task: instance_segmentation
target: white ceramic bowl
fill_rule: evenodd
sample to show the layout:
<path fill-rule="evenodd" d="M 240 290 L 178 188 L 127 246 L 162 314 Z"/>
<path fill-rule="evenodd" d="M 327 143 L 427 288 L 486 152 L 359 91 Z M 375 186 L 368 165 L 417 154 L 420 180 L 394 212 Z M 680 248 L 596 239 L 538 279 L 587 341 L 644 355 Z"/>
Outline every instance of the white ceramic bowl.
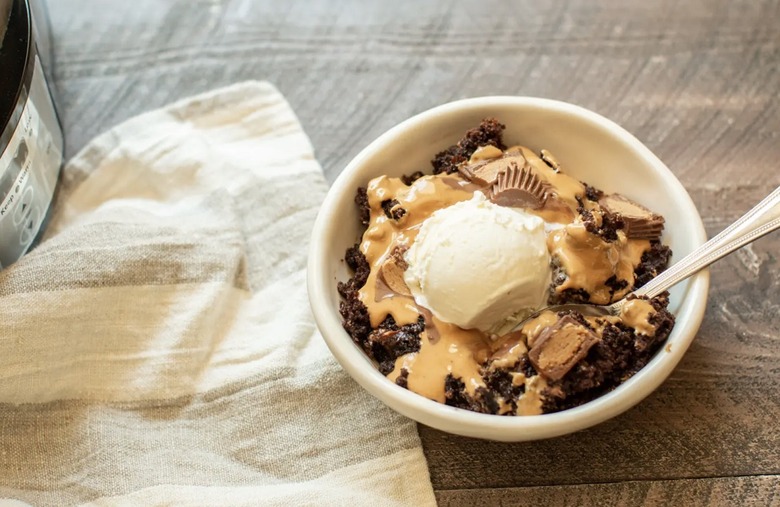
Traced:
<path fill-rule="evenodd" d="M 429 426 L 459 435 L 506 441 L 534 440 L 566 434 L 592 426 L 625 411 L 647 396 L 664 381 L 681 359 L 700 325 L 705 310 L 709 279 L 708 272 L 702 272 L 672 289 L 670 309 L 676 316 L 676 324 L 667 342 L 646 367 L 616 389 L 587 404 L 554 414 L 512 417 L 480 414 L 439 404 L 398 386 L 384 377 L 344 330 L 338 310 L 339 300 L 336 283 L 350 276 L 343 260 L 345 250 L 356 242 L 361 231 L 353 199 L 357 187 L 382 174 L 397 176 L 419 170 L 431 172 L 430 161 L 436 153 L 457 142 L 468 129 L 478 125 L 483 118 L 493 116 L 507 126 L 503 136 L 507 145 L 523 144 L 537 151 L 544 148 L 552 152 L 569 174 L 607 192 L 619 192 L 666 216 L 666 229 L 663 239 L 674 251 L 673 263 L 705 241 L 705 232 L 699 215 L 687 192 L 673 174 L 650 150 L 617 124 L 597 114 L 577 106 L 552 100 L 523 97 L 485 97 L 457 101 L 434 108 L 408 119 L 380 136 L 353 159 L 333 184 L 319 212 L 312 235 L 307 281 L 310 301 L 317 324 L 332 353 L 348 373 L 370 393 L 398 412 Z"/>

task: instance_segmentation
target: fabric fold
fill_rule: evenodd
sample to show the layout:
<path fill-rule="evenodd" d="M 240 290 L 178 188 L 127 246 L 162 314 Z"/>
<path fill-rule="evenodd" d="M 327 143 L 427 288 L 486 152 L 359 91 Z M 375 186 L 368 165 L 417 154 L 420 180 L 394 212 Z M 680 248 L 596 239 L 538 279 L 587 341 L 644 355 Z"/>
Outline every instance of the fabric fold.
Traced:
<path fill-rule="evenodd" d="M 416 426 L 366 394 L 338 366 L 319 335 L 309 311 L 304 274 L 311 227 L 327 186 L 308 140 L 289 105 L 272 85 L 251 81 L 197 96 L 133 118 L 95 139 L 66 165 L 49 227 L 41 244 L 0 276 L 0 495 L 37 505 L 343 505 L 350 502 L 379 505 L 435 505 Z"/>

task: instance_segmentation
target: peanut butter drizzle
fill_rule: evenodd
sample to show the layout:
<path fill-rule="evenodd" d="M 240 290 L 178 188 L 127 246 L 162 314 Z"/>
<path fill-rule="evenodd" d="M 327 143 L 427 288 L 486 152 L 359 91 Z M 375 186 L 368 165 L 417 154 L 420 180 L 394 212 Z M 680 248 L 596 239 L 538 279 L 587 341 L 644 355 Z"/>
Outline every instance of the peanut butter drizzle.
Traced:
<path fill-rule="evenodd" d="M 517 402 L 517 407 L 516 414 L 521 415 L 538 415 L 543 413 L 542 407 L 543 405 L 543 393 L 547 387 L 547 383 L 542 376 L 536 375 L 525 380 L 525 390 L 524 394 L 520 396 Z"/>
<path fill-rule="evenodd" d="M 480 364 L 490 356 L 490 341 L 485 334 L 477 330 L 464 330 L 454 325 L 441 321 L 424 309 L 418 307 L 412 297 L 393 293 L 378 275 L 382 265 L 397 245 L 410 246 L 416 237 L 421 223 L 435 211 L 471 198 L 474 190 L 467 187 L 469 183 L 455 177 L 444 175 L 424 176 L 407 187 L 400 179 L 383 176 L 376 178 L 369 183 L 367 190 L 370 213 L 370 222 L 360 247 L 372 269 L 366 283 L 360 291 L 360 298 L 367 307 L 372 326 L 377 327 L 387 315 L 392 315 L 398 325 L 415 322 L 421 314 L 435 327 L 421 333 L 421 347 L 418 352 L 399 357 L 396 361 L 396 369 L 387 377 L 395 382 L 403 368 L 408 371 L 407 386 L 412 391 L 437 401 L 444 402 L 444 386 L 446 375 L 450 374 L 464 382 L 467 392 L 473 396 L 478 387 L 484 386 L 480 372 Z M 394 199 L 408 212 L 398 221 L 388 219 L 380 203 L 388 199 Z"/>
<path fill-rule="evenodd" d="M 491 357 L 489 367 L 491 370 L 512 368 L 528 350 L 522 331 L 515 331 L 500 338 L 494 347 L 495 351 Z"/>
<path fill-rule="evenodd" d="M 588 232 L 583 223 L 574 223 L 553 232 L 548 236 L 548 248 L 551 254 L 558 259 L 567 276 L 566 280 L 556 288 L 557 293 L 567 289 L 585 289 L 590 295 L 590 302 L 596 304 L 608 304 L 623 297 L 634 284 L 634 269 L 640 264 L 642 254 L 650 247 L 649 240 L 628 240 L 620 230 L 616 241 L 607 242 L 595 235 Z M 619 280 L 624 280 L 628 283 L 626 287 L 613 293 L 611 288 L 602 283 L 614 275 Z"/>
<path fill-rule="evenodd" d="M 409 390 L 439 402 L 445 402 L 445 380 L 448 374 L 463 381 L 467 393 L 474 397 L 477 387 L 484 387 L 479 365 L 490 355 L 490 344 L 485 334 L 477 330 L 465 330 L 433 317 L 433 322 L 441 338 L 435 341 L 428 339 L 427 331 L 421 334 L 421 347 L 419 351 L 397 358 L 394 371 L 389 376 L 393 381 L 403 368 L 408 371 L 407 384 Z"/>
<path fill-rule="evenodd" d="M 502 157 L 505 153 L 500 149 L 491 145 L 485 145 L 477 148 L 471 156 L 469 160 L 470 164 L 486 160 L 490 160 Z"/>
<path fill-rule="evenodd" d="M 499 408 L 498 413 L 500 415 L 512 414 L 515 410 L 511 403 L 506 402 L 504 398 L 500 397 L 499 396 L 498 401 Z"/>
<path fill-rule="evenodd" d="M 378 275 L 382 264 L 397 245 L 410 246 L 417 234 L 421 223 L 437 210 L 471 198 L 473 192 L 462 188 L 458 183 L 458 179 L 448 175 L 436 175 L 419 178 L 410 186 L 405 185 L 401 179 L 381 176 L 370 181 L 367 189 L 370 217 L 369 226 L 365 232 L 360 248 L 371 268 L 366 284 L 359 292 L 361 301 L 368 307 L 372 326 L 377 327 L 388 314 L 393 316 L 397 324 L 401 325 L 416 322 L 420 312 L 411 296 L 392 295 L 388 297 L 386 284 L 378 282 Z M 389 219 L 385 214 L 380 203 L 388 199 L 394 199 L 408 212 L 398 221 Z"/>
<path fill-rule="evenodd" d="M 493 353 L 488 364 L 489 370 L 500 369 L 511 369 L 527 354 L 529 346 L 526 341 L 526 337 L 540 326 L 539 332 L 545 327 L 544 323 L 548 321 L 550 326 L 557 321 L 557 316 L 551 312 L 544 312 L 540 317 L 530 321 L 519 331 L 513 332 L 499 338 L 492 346 Z M 525 392 L 517 399 L 517 405 L 514 409 L 504 399 L 499 399 L 500 414 L 527 415 L 536 415 L 542 413 L 543 393 L 548 384 L 539 374 L 528 378 L 522 372 L 511 372 L 513 386 L 525 385 Z"/>
<path fill-rule="evenodd" d="M 524 373 L 518 372 L 509 372 L 512 377 L 512 384 L 513 386 L 517 386 L 524 385 L 527 379 L 526 375 Z"/>
<path fill-rule="evenodd" d="M 398 294 L 390 288 L 382 278 L 381 276 L 376 276 L 376 285 L 374 293 L 375 295 L 375 302 L 379 302 L 384 299 L 394 297 Z"/>
<path fill-rule="evenodd" d="M 527 347 L 532 348 L 536 340 L 544 329 L 553 325 L 558 321 L 558 315 L 550 311 L 545 311 L 533 319 L 529 320 L 521 329 L 522 334 L 526 337 Z"/>
<path fill-rule="evenodd" d="M 641 299 L 631 299 L 625 303 L 621 309 L 620 319 L 627 325 L 635 329 L 636 333 L 651 336 L 655 335 L 657 328 L 648 322 L 649 320 L 656 312 L 655 308 L 651 305 L 649 301 Z"/>

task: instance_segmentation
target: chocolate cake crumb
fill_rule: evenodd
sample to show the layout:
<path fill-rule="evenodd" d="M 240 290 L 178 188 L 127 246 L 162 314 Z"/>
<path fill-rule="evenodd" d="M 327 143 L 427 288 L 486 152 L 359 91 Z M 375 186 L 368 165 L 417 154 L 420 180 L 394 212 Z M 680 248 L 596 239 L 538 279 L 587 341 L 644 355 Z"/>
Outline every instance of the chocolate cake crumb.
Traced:
<path fill-rule="evenodd" d="M 637 335 L 633 329 L 622 323 L 608 324 L 604 327 L 601 341 L 592 347 L 585 358 L 578 363 L 558 382 L 550 383 L 544 403 L 544 412 L 554 412 L 580 405 L 595 398 L 616 387 L 645 366 L 668 337 L 674 323 L 674 317 L 666 308 L 667 301 L 662 295 L 650 301 L 657 313 L 651 317 L 650 324 L 658 326 L 653 336 Z"/>
<path fill-rule="evenodd" d="M 675 319 L 674 315 L 666 310 L 668 303 L 669 294 L 668 291 L 648 301 L 657 312 L 649 317 L 648 322 L 651 326 L 655 327 L 656 331 L 653 337 L 648 337 L 642 336 L 643 339 L 641 343 L 637 343 L 637 348 L 649 348 L 656 344 L 659 348 L 661 342 L 666 340 L 666 337 L 670 334 L 675 323 Z M 657 340 L 659 336 L 664 337 L 661 341 Z M 636 370 L 644 366 L 644 364 Z"/>
<path fill-rule="evenodd" d="M 491 370 L 486 373 L 483 378 L 488 389 L 498 394 L 506 400 L 514 402 L 524 393 L 525 389 L 524 384 L 518 385 L 513 385 L 513 378 L 510 372 L 503 370 Z"/>
<path fill-rule="evenodd" d="M 647 299 L 656 312 L 659 312 L 663 310 L 668 306 L 669 302 L 669 297 L 670 295 L 668 291 L 666 291 L 651 299 Z M 633 295 L 626 299 L 633 299 L 637 298 L 637 296 Z"/>
<path fill-rule="evenodd" d="M 585 195 L 588 200 L 596 202 L 605 194 L 602 191 L 583 182 L 582 182 L 585 188 Z"/>
<path fill-rule="evenodd" d="M 538 374 L 538 373 L 526 355 L 523 355 L 520 359 L 515 367 L 515 371 L 523 374 L 527 377 L 532 377 Z M 522 391 L 524 391 L 524 386 L 522 386 Z"/>
<path fill-rule="evenodd" d="M 580 325 L 592 331 L 596 331 L 593 327 L 585 318 L 582 314 L 576 311 L 572 310 L 567 310 L 556 313 L 559 318 L 569 317 L 575 321 Z"/>
<path fill-rule="evenodd" d="M 404 368 L 402 368 L 395 382 L 398 386 L 408 389 L 408 377 L 409 373 L 408 369 Z"/>
<path fill-rule="evenodd" d="M 653 241 L 651 245 L 650 249 L 644 252 L 641 258 L 640 264 L 635 269 L 635 288 L 640 288 L 666 269 L 672 254 L 671 249 L 667 246 L 660 243 L 660 241 Z"/>
<path fill-rule="evenodd" d="M 489 145 L 494 146 L 502 150 L 506 148 L 502 140 L 502 133 L 506 126 L 499 122 L 494 118 L 487 118 L 481 121 L 479 126 L 466 132 L 465 136 L 456 144 L 437 154 L 432 161 L 434 175 L 444 172 L 448 174 L 456 172 L 458 165 L 467 161 L 477 148 Z"/>
<path fill-rule="evenodd" d="M 343 299 L 340 303 L 339 310 L 343 320 L 343 327 L 357 344 L 364 348 L 365 342 L 371 330 L 370 320 L 367 307 L 359 298 L 358 290 L 365 285 L 370 272 L 370 267 L 365 257 L 359 248 L 359 244 L 355 244 L 345 252 L 345 262 L 353 270 L 353 275 L 346 283 L 338 281 L 337 290 Z"/>
<path fill-rule="evenodd" d="M 401 179 L 405 185 L 409 186 L 413 184 L 416 180 L 424 176 L 424 173 L 421 171 L 417 171 L 408 175 L 403 175 L 402 174 Z"/>
<path fill-rule="evenodd" d="M 619 216 L 605 211 L 602 216 L 602 224 L 600 230 L 600 236 L 607 241 L 613 241 L 617 239 L 617 231 L 624 228 L 624 220 Z"/>
<path fill-rule="evenodd" d="M 561 284 L 556 284 L 554 286 L 549 299 L 549 304 L 586 303 L 590 302 L 590 293 L 586 290 L 582 288 L 568 288 L 563 290 L 558 293 L 553 289 Z"/>
<path fill-rule="evenodd" d="M 470 403 L 465 392 L 465 384 L 459 379 L 452 376 L 452 374 L 448 374 L 445 379 L 445 404 L 459 408 L 470 409 Z"/>
<path fill-rule="evenodd" d="M 628 286 L 628 281 L 616 278 L 616 275 L 613 275 L 604 282 L 605 286 L 610 287 L 610 299 L 612 299 L 615 293 L 620 292 Z"/>
<path fill-rule="evenodd" d="M 419 351 L 421 344 L 420 334 L 425 328 L 424 319 L 421 315 L 415 323 L 397 326 L 392 316 L 388 316 L 381 324 L 368 335 L 366 343 L 369 353 L 380 365 L 380 371 L 386 376 L 395 368 L 395 360 L 399 357 L 406 354 Z"/>
<path fill-rule="evenodd" d="M 475 392 L 476 396 L 476 402 L 479 403 L 480 410 L 477 411 L 489 414 L 498 414 L 500 407 L 498 401 L 496 392 L 483 387 L 478 387 Z"/>
<path fill-rule="evenodd" d="M 358 187 L 354 201 L 358 207 L 358 210 L 360 221 L 363 226 L 368 226 L 370 219 L 370 206 L 368 202 L 367 191 L 366 187 Z"/>
<path fill-rule="evenodd" d="M 341 296 L 346 298 L 348 292 L 356 291 L 364 286 L 370 273 L 370 267 L 365 256 L 360 250 L 360 245 L 356 243 L 345 252 L 345 261 L 349 268 L 353 271 L 353 275 L 346 283 L 340 282 L 336 285 Z"/>
<path fill-rule="evenodd" d="M 593 212 L 585 208 L 581 201 L 578 207 L 578 212 L 587 231 L 595 235 L 597 235 L 605 241 L 612 242 L 618 240 L 617 231 L 624 228 L 624 223 L 621 217 L 615 214 L 611 213 L 604 209 L 601 210 L 601 221 L 597 220 Z"/>
<path fill-rule="evenodd" d="M 387 217 L 396 221 L 401 219 L 407 212 L 400 204 L 396 199 L 388 199 L 381 202 L 381 206 L 384 212 Z"/>
<path fill-rule="evenodd" d="M 352 338 L 355 343 L 365 350 L 366 339 L 371 331 L 370 319 L 367 308 L 359 299 L 357 295 L 357 290 L 348 294 L 343 301 L 340 302 L 339 311 L 343 320 L 343 327 Z"/>
<path fill-rule="evenodd" d="M 551 265 L 552 273 L 550 289 L 550 295 L 548 299 L 548 304 L 552 305 L 556 304 L 573 303 L 587 303 L 590 299 L 590 295 L 584 288 L 571 288 L 565 289 L 559 293 L 556 289 L 566 281 L 568 276 L 564 268 L 562 267 L 558 258 L 553 256 L 551 260 Z"/>
<path fill-rule="evenodd" d="M 649 324 L 656 327 L 656 336 L 660 336 L 669 335 L 675 323 L 675 318 L 673 314 L 664 310 L 659 310 L 648 319 Z"/>
<path fill-rule="evenodd" d="M 458 165 L 468 161 L 470 155 L 466 156 L 463 151 L 456 144 L 439 153 L 436 156 L 432 162 L 434 174 L 438 174 L 443 172 L 449 174 L 454 173 L 457 169 Z"/>
<path fill-rule="evenodd" d="M 445 404 L 451 406 L 477 412 L 484 412 L 482 405 L 476 402 L 466 391 L 464 382 L 460 379 L 448 374 L 445 380 Z"/>
<path fill-rule="evenodd" d="M 479 126 L 468 131 L 458 144 L 465 150 L 469 157 L 480 147 L 490 145 L 494 146 L 502 150 L 507 149 L 502 140 L 502 134 L 506 127 L 495 118 L 487 118 L 482 120 Z"/>

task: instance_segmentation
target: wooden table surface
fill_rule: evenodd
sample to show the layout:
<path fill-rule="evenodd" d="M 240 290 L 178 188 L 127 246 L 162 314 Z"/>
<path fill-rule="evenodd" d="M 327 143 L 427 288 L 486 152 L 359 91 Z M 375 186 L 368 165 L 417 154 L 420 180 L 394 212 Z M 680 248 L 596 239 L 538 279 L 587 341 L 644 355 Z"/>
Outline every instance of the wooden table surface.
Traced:
<path fill-rule="evenodd" d="M 247 79 L 269 79 L 286 95 L 302 122 L 330 181 L 364 145 L 397 122 L 432 106 L 463 97 L 497 94 L 543 96 L 581 104 L 620 123 L 653 150 L 676 174 L 695 201 L 711 236 L 780 184 L 780 1 L 703 0 L 682 2 L 633 0 L 527 2 L 427 0 L 362 1 L 142 0 L 49 0 L 56 47 L 56 72 L 70 157 L 95 135 L 133 115 L 201 91 Z M 780 235 L 774 233 L 712 267 L 711 289 L 704 323 L 683 361 L 658 391 L 626 414 L 578 434 L 546 441 L 516 444 L 494 443 L 453 436 L 421 426 L 420 433 L 440 505 L 628 505 L 637 503 L 680 505 L 780 505 L 780 262 Z"/>

